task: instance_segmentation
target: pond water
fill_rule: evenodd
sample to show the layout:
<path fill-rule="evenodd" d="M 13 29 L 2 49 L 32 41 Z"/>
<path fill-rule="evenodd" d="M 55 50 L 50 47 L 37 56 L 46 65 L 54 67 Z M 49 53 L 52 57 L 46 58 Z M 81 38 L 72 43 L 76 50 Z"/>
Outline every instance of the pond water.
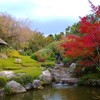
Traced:
<path fill-rule="evenodd" d="M 100 98 L 98 99 L 95 97 L 100 96 L 100 88 L 89 87 L 85 87 L 81 86 L 82 87 L 74 86 L 75 87 L 71 86 L 62 86 L 58 84 L 57 85 L 51 86 L 45 86 L 43 90 L 34 90 L 33 92 L 33 90 L 26 93 L 17 94 L 8 96 L 3 96 L 5 97 L 0 98 L 0 100 L 100 100 Z"/>

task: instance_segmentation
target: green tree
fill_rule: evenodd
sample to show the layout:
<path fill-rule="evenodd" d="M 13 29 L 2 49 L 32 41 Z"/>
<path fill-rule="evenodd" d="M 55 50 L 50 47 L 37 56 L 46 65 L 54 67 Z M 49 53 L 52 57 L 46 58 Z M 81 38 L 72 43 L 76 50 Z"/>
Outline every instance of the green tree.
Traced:
<path fill-rule="evenodd" d="M 80 35 L 79 30 L 79 25 L 80 27 L 79 21 L 78 23 L 74 23 L 72 26 L 68 26 L 65 30 L 66 35 L 71 34 Z"/>
<path fill-rule="evenodd" d="M 54 41 L 54 38 L 52 34 L 48 35 L 46 38 L 47 44 L 48 44 Z"/>
<path fill-rule="evenodd" d="M 31 52 L 35 52 L 45 47 L 47 43 L 46 44 L 46 39 L 44 35 L 43 37 L 43 33 L 39 32 L 36 32 L 33 36 L 31 40 L 29 42 L 28 48 L 30 51 Z"/>

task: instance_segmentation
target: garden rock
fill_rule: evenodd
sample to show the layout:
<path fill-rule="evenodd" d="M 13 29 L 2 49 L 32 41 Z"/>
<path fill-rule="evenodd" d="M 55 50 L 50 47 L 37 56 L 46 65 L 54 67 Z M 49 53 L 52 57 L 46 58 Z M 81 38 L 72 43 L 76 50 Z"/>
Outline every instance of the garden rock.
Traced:
<path fill-rule="evenodd" d="M 16 58 L 15 61 L 15 63 L 21 63 L 23 61 L 19 58 Z"/>
<path fill-rule="evenodd" d="M 7 77 L 7 78 L 11 78 L 15 76 L 13 71 L 1 71 L 0 74 L 0 76 Z"/>
<path fill-rule="evenodd" d="M 39 76 L 40 80 L 42 80 L 44 84 L 51 84 L 52 80 L 52 75 L 49 70 L 46 70 L 41 73 L 43 74 Z"/>
<path fill-rule="evenodd" d="M 85 84 L 83 85 L 95 86 L 100 86 L 100 80 L 98 79 L 99 80 L 93 79 L 89 79 L 83 83 Z"/>
<path fill-rule="evenodd" d="M 9 57 L 5 54 L 0 54 L 0 58 L 5 59 L 7 59 Z"/>
<path fill-rule="evenodd" d="M 26 90 L 20 83 L 16 83 L 18 82 L 11 80 L 13 81 L 8 82 L 6 86 L 10 87 L 13 94 L 14 93 L 19 93 L 26 92 Z"/>
<path fill-rule="evenodd" d="M 98 80 L 97 81 L 98 86 L 100 86 L 100 79 Z"/>
<path fill-rule="evenodd" d="M 63 78 L 62 77 L 61 82 L 69 85 L 73 85 L 78 83 L 78 79 L 76 78 Z"/>
<path fill-rule="evenodd" d="M 74 68 L 75 70 L 76 64 L 77 63 L 73 63 L 69 66 L 70 68 L 70 72 L 73 72 Z"/>
<path fill-rule="evenodd" d="M 35 87 L 31 84 L 33 83 L 29 83 L 25 85 L 25 89 L 28 90 L 33 89 Z"/>
<path fill-rule="evenodd" d="M 71 76 L 69 72 L 68 68 L 56 67 L 54 68 L 53 68 L 51 72 L 53 77 L 53 80 L 58 83 L 59 82 L 64 78 L 70 78 Z"/>
<path fill-rule="evenodd" d="M 37 89 L 43 89 L 43 87 L 40 80 L 34 80 L 33 83 L 32 83 L 34 88 Z"/>
<path fill-rule="evenodd" d="M 76 64 L 77 63 L 73 63 L 68 67 L 73 68 L 75 68 Z"/>
<path fill-rule="evenodd" d="M 63 62 L 59 62 L 61 63 L 55 65 L 55 67 L 64 67 L 64 63 Z"/>

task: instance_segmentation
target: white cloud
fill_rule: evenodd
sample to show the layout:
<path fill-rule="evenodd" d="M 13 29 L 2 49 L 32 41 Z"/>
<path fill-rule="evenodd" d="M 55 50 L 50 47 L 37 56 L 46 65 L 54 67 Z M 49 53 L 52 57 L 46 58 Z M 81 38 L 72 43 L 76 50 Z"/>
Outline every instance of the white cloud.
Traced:
<path fill-rule="evenodd" d="M 79 20 L 79 16 L 86 16 L 84 15 L 89 14 L 91 9 L 88 0 L 0 0 L 0 12 L 8 12 L 9 15 L 10 13 L 13 17 L 20 18 L 28 18 L 33 20 L 33 26 L 32 24 L 33 29 L 34 27 L 40 31 L 47 33 L 51 33 L 53 32 L 58 33 L 56 32 L 64 31 L 64 30 L 68 25 L 72 25 L 73 23 L 78 21 Z M 96 5 L 100 4 L 100 0 L 90 0 L 92 1 L 94 5 Z"/>
<path fill-rule="evenodd" d="M 88 0 L 32 0 L 32 2 L 36 4 L 36 7 L 31 10 L 33 12 L 33 16 L 37 18 L 49 18 L 56 17 L 56 18 L 63 17 L 61 18 L 66 17 L 74 17 L 83 16 L 90 13 L 90 3 L 89 5 Z M 97 5 L 97 2 L 96 3 Z"/>
<path fill-rule="evenodd" d="M 7 11 L 9 13 L 10 11 L 10 13 L 15 15 L 15 17 L 24 17 L 28 18 L 27 17 L 40 20 L 41 19 L 57 18 L 74 17 L 83 16 L 90 13 L 90 3 L 89 5 L 88 0 L 0 0 L 0 6 L 1 6 L 3 10 Z M 94 3 L 93 4 L 97 5 L 100 4 L 100 0 L 90 0 Z M 4 5 L 4 9 L 3 7 Z M 15 9 L 15 13 L 14 11 Z"/>

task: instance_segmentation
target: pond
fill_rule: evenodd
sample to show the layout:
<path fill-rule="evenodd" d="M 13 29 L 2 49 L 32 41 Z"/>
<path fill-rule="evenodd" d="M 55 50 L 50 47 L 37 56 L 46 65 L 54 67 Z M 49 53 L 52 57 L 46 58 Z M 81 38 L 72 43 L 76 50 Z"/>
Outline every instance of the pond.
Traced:
<path fill-rule="evenodd" d="M 43 90 L 38 90 L 30 91 L 26 93 L 17 94 L 8 96 L 3 96 L 5 97 L 0 98 L 0 100 L 95 100 L 100 100 L 100 98 L 98 99 L 97 98 L 97 96 L 100 96 L 100 88 L 89 87 L 85 87 L 81 86 L 82 87 L 76 86 L 65 86 L 58 85 L 54 86 L 45 86 Z"/>

